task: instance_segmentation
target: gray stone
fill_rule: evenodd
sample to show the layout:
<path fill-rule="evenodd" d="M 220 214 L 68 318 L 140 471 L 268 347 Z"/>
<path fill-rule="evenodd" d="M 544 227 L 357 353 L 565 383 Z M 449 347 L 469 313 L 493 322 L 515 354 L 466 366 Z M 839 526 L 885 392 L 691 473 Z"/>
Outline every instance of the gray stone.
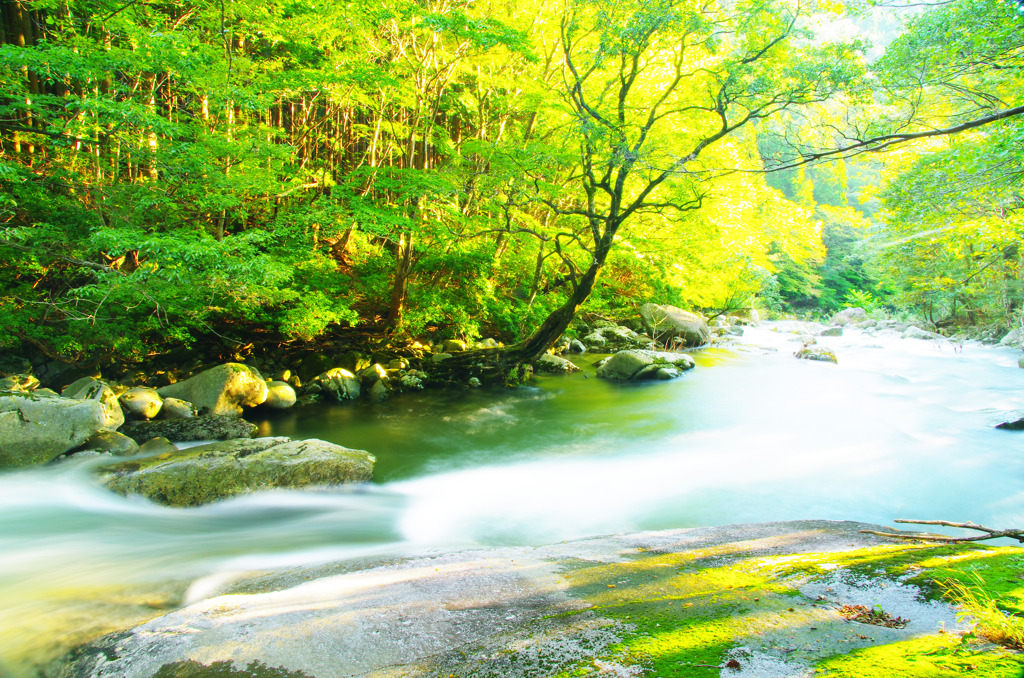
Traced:
<path fill-rule="evenodd" d="M 436 353 L 431 356 L 432 362 L 441 362 L 452 357 L 452 354 L 448 353 Z"/>
<path fill-rule="evenodd" d="M 903 338 L 909 339 L 932 340 L 941 340 L 946 338 L 943 335 L 925 330 L 915 326 L 909 326 L 903 333 Z"/>
<path fill-rule="evenodd" d="M 477 348 L 485 349 L 490 348 L 498 348 L 501 344 L 493 338 L 486 338 L 477 343 Z"/>
<path fill-rule="evenodd" d="M 1024 368 L 1024 355 L 1022 355 L 1018 357 L 1018 365 L 1020 368 Z"/>
<path fill-rule="evenodd" d="M 844 331 L 842 326 L 835 326 L 822 329 L 818 334 L 818 336 L 825 337 L 839 337 L 843 336 L 843 331 Z"/>
<path fill-rule="evenodd" d="M 257 429 L 256 425 L 238 418 L 225 416 L 205 415 L 187 419 L 163 420 L 129 422 L 123 426 L 121 432 L 141 443 L 157 436 L 165 437 L 174 442 L 181 442 L 205 440 L 222 440 L 253 437 Z"/>
<path fill-rule="evenodd" d="M 440 352 L 445 353 L 461 352 L 467 350 L 467 346 L 466 342 L 460 340 L 450 339 L 442 342 Z"/>
<path fill-rule="evenodd" d="M 139 449 L 138 443 L 124 434 L 114 431 L 104 429 L 99 431 L 88 439 L 81 447 L 82 450 L 89 450 L 108 453 L 121 456 L 129 456 L 137 453 Z"/>
<path fill-rule="evenodd" d="M 100 403 L 104 411 L 104 428 L 111 430 L 116 430 L 124 423 L 125 417 L 117 397 L 111 387 L 104 382 L 90 377 L 85 377 L 74 382 L 63 389 L 61 393 L 62 397 L 80 400 L 95 400 Z"/>
<path fill-rule="evenodd" d="M 649 337 L 642 335 L 627 327 L 604 321 L 600 323 L 593 331 L 583 337 L 581 341 L 585 348 L 596 349 L 601 349 L 608 352 L 617 350 L 632 349 L 649 349 L 653 343 Z"/>
<path fill-rule="evenodd" d="M 170 420 L 191 419 L 198 416 L 197 408 L 190 402 L 177 398 L 169 397 L 164 400 L 160 415 L 160 419 Z"/>
<path fill-rule="evenodd" d="M 570 361 L 555 355 L 545 354 L 535 363 L 535 367 L 538 372 L 557 374 L 565 374 L 580 371 L 579 367 Z"/>
<path fill-rule="evenodd" d="M 106 420 L 106 414 L 101 403 L 93 399 L 82 400 L 36 396 L 32 394 L 14 394 L 0 397 L 0 468 L 25 466 L 46 463 L 66 452 L 78 447 L 103 427 Z"/>
<path fill-rule="evenodd" d="M 577 354 L 581 354 L 587 352 L 587 347 L 580 340 L 576 339 L 571 339 L 568 344 L 568 348 L 566 350 L 567 353 Z"/>
<path fill-rule="evenodd" d="M 833 350 L 825 346 L 819 345 L 806 345 L 797 352 L 794 356 L 800 359 L 829 362 L 838 364 L 837 358 Z"/>
<path fill-rule="evenodd" d="M 632 380 L 648 378 L 655 378 L 659 369 L 671 367 L 683 371 L 691 369 L 696 365 L 689 355 L 678 353 L 662 352 L 646 350 L 625 350 L 618 352 L 600 365 L 597 370 L 597 377 L 613 380 Z"/>
<path fill-rule="evenodd" d="M 1019 347 L 1022 345 L 1024 338 L 1024 330 L 1021 328 L 1015 328 L 1003 336 L 999 343 L 1002 345 L 1007 346 Z"/>
<path fill-rule="evenodd" d="M 0 392 L 27 393 L 34 391 L 39 387 L 40 383 L 38 379 L 33 375 L 29 373 L 8 376 L 0 380 Z"/>
<path fill-rule="evenodd" d="M 388 380 L 384 379 L 381 379 L 374 382 L 370 388 L 368 394 L 369 399 L 374 402 L 382 402 L 390 397 L 391 391 Z"/>
<path fill-rule="evenodd" d="M 359 371 L 356 376 L 360 379 L 360 383 L 363 388 L 369 388 L 380 379 L 387 379 L 387 371 L 381 364 L 375 363 Z"/>
<path fill-rule="evenodd" d="M 341 402 L 358 399 L 361 393 L 360 382 L 352 372 L 342 368 L 334 368 L 315 377 L 312 384 L 320 386 L 320 392 L 330 394 L 336 401 Z M 311 388 L 307 388 L 307 392 L 317 392 Z"/>
<path fill-rule="evenodd" d="M 289 441 L 280 437 L 258 440 L 199 446 L 164 455 L 109 465 L 99 470 L 106 475 L 105 483 L 109 489 L 122 494 L 140 494 L 156 502 L 171 506 L 196 506 L 263 489 L 317 487 L 367 482 L 371 479 L 375 457 L 364 451 L 351 449 L 320 440 Z"/>
<path fill-rule="evenodd" d="M 243 407 L 252 407 L 263 403 L 267 396 L 267 385 L 258 371 L 250 366 L 238 363 L 227 363 L 210 369 L 183 381 L 158 389 L 158 393 L 164 398 L 173 397 L 187 401 L 195 405 L 200 414 L 241 417 Z"/>
<path fill-rule="evenodd" d="M 701 316 L 669 305 L 660 305 L 647 303 L 642 306 L 640 312 L 641 320 L 647 332 L 656 340 L 660 342 L 672 341 L 681 346 L 690 347 L 700 346 L 708 343 L 712 337 L 707 324 Z"/>
<path fill-rule="evenodd" d="M 850 324 L 854 324 L 867 320 L 867 313 L 863 308 L 857 307 L 851 307 L 835 313 L 828 323 L 833 326 L 844 326 Z"/>
<path fill-rule="evenodd" d="M 125 391 L 119 398 L 122 407 L 131 417 L 145 419 L 153 419 L 159 414 L 164 401 L 155 389 L 147 387 L 132 387 Z"/>
<path fill-rule="evenodd" d="M 287 383 L 283 381 L 273 381 L 268 384 L 268 394 L 267 399 L 264 404 L 269 407 L 276 409 L 286 409 L 294 406 L 297 400 L 297 396 L 295 390 Z"/>
<path fill-rule="evenodd" d="M 178 452 L 178 448 L 171 443 L 166 437 L 157 436 L 146 441 L 139 446 L 136 454 L 140 456 L 148 456 L 174 454 Z"/>

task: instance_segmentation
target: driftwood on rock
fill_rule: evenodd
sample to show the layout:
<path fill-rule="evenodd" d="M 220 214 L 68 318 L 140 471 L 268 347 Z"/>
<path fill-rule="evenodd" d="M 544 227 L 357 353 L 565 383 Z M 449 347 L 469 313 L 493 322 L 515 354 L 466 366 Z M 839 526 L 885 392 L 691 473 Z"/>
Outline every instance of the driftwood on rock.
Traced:
<path fill-rule="evenodd" d="M 934 525 L 959 528 L 983 532 L 985 534 L 959 537 L 928 533 L 904 532 L 887 532 L 868 530 L 860 530 L 864 533 L 899 539 L 929 541 L 947 543 L 961 543 L 981 541 L 999 538 L 1012 538 L 1024 544 L 1024 529 L 1015 529 L 998 530 L 968 522 L 964 523 L 938 520 L 921 520 L 895 519 L 893 522 L 907 524 Z"/>

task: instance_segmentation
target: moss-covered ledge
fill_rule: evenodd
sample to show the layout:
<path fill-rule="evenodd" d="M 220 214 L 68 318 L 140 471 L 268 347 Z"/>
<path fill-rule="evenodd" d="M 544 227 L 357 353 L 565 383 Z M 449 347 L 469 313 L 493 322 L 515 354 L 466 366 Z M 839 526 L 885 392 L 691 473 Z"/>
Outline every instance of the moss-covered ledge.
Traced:
<path fill-rule="evenodd" d="M 859 533 L 867 525 L 846 522 L 802 521 L 647 533 L 578 541 L 534 548 L 500 548 L 405 558 L 399 562 L 352 569 L 352 565 L 293 570 L 252 578 L 231 591 L 82 648 L 66 670 L 65 676 L 309 676 L 315 678 L 381 675 L 466 677 L 615 676 L 851 676 L 1022 675 L 1024 657 L 985 638 L 943 597 L 953 580 L 986 590 L 1010 613 L 1021 612 L 1024 589 L 1020 574 L 1024 551 L 1007 547 L 959 547 L 898 543 Z M 868 611 L 882 626 L 852 620 L 856 610 Z"/>

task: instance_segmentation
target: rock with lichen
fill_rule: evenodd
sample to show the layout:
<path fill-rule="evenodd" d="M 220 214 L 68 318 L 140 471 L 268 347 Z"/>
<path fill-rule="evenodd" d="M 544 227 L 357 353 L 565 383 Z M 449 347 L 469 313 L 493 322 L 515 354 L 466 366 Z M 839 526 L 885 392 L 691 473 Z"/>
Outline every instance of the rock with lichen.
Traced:
<path fill-rule="evenodd" d="M 367 452 L 347 448 L 321 440 L 292 441 L 287 438 L 278 437 L 228 441 L 198 446 L 145 459 L 132 460 L 102 467 L 100 471 L 108 488 L 120 494 L 144 496 L 160 504 L 183 507 L 201 505 L 239 495 L 267 489 L 318 487 L 367 482 L 371 479 L 375 458 Z"/>

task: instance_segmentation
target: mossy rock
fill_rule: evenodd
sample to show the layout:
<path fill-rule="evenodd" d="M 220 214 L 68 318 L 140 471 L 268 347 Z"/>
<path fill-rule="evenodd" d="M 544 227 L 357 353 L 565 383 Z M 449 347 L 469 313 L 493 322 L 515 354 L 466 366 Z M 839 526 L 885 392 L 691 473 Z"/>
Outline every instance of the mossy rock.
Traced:
<path fill-rule="evenodd" d="M 256 425 L 241 419 L 227 416 L 198 416 L 190 418 L 129 422 L 121 427 L 121 432 L 141 444 L 155 437 L 164 437 L 173 442 L 182 442 L 212 440 L 228 440 L 238 438 L 251 438 L 257 431 Z"/>
<path fill-rule="evenodd" d="M 108 488 L 121 494 L 138 494 L 165 505 L 183 507 L 201 505 L 238 495 L 271 488 L 297 488 L 366 482 L 371 479 L 375 457 L 364 451 L 351 449 L 320 440 L 291 441 L 286 438 L 260 438 L 208 444 L 153 457 L 101 467 L 100 472 L 106 476 L 105 483 Z"/>

